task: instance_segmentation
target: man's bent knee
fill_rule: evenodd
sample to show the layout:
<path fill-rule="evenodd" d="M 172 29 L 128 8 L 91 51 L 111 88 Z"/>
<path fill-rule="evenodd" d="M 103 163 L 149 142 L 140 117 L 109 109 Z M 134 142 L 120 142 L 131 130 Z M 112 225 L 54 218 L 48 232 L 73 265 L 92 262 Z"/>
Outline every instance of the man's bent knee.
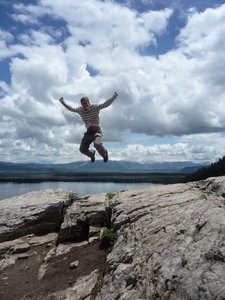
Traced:
<path fill-rule="evenodd" d="M 80 146 L 79 150 L 82 154 L 86 154 L 88 151 L 89 150 L 85 148 L 81 146 Z"/>

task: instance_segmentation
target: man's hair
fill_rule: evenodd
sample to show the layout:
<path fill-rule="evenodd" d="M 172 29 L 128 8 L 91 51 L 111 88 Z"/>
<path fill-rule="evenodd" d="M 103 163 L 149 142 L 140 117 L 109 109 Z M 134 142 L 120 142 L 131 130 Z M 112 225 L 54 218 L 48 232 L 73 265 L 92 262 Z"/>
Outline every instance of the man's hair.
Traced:
<path fill-rule="evenodd" d="M 82 97 L 80 100 L 81 104 L 83 101 L 88 101 L 89 103 L 89 98 L 87 97 Z"/>

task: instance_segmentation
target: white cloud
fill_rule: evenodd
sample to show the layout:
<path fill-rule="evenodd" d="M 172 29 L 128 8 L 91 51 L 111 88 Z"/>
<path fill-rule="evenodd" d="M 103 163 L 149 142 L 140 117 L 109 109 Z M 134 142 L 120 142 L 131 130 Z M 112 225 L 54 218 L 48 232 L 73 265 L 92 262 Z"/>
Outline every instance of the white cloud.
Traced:
<path fill-rule="evenodd" d="M 3 30 L 0 28 L 0 40 L 3 41 L 5 42 L 3 43 L 12 42 L 14 38 L 12 34 L 10 32 Z"/>
<path fill-rule="evenodd" d="M 38 18 L 44 15 L 45 13 L 45 8 L 41 5 L 26 4 L 20 3 L 15 3 L 14 2 L 13 7 L 15 13 L 11 14 L 11 18 L 18 22 L 25 23 L 23 24 L 30 25 L 35 25 L 40 24 Z"/>
<path fill-rule="evenodd" d="M 110 155 L 112 155 L 114 159 L 121 160 L 145 162 L 164 162 L 166 161 L 170 162 L 177 161 L 192 161 L 198 163 L 207 162 L 211 162 L 215 161 L 224 156 L 224 152 L 225 142 L 224 135 L 220 134 L 200 134 L 198 135 L 190 135 L 182 137 L 179 142 L 171 142 L 170 144 L 161 142 L 153 145 L 135 144 L 136 143 L 125 145 L 121 149 L 117 144 L 117 147 L 112 147 L 110 150 Z"/>
<path fill-rule="evenodd" d="M 171 9 L 167 8 L 166 9 L 159 11 L 150 11 L 146 13 L 144 13 L 141 19 L 142 19 L 143 24 L 145 29 L 152 31 L 157 34 L 162 34 L 165 30 L 167 26 L 168 21 L 171 16 L 173 12 Z"/>
<path fill-rule="evenodd" d="M 16 152 L 12 159 L 15 160 L 19 151 L 31 152 L 33 158 L 44 151 L 46 159 L 52 153 L 59 155 L 59 160 L 69 159 L 69 154 L 79 148 L 78 144 L 83 130 L 79 116 L 64 109 L 56 100 L 63 95 L 72 106 L 78 106 L 80 97 L 87 95 L 94 103 L 108 99 L 115 90 L 119 93 L 119 97 L 113 105 L 102 112 L 102 122 L 106 142 L 121 141 L 121 132 L 127 131 L 149 135 L 162 136 L 220 132 L 225 129 L 224 115 L 225 77 L 224 73 L 225 63 L 224 55 L 225 45 L 223 37 L 225 33 L 225 5 L 199 13 L 195 11 L 190 12 L 186 26 L 182 29 L 177 37 L 177 47 L 161 56 L 142 55 L 144 48 L 147 52 L 148 47 L 162 40 L 173 12 L 171 9 L 138 13 L 126 7 L 110 1 L 65 1 L 41 0 L 38 5 L 14 5 L 14 20 L 30 25 L 29 29 L 19 33 L 15 42 L 10 32 L 0 31 L 1 47 L 4 57 L 11 57 L 10 71 L 12 80 L 10 86 L 0 82 L 2 90 L 0 108 L 5 118 L 0 119 L 2 135 Z M 145 159 L 186 160 L 207 158 L 206 151 L 217 157 L 222 151 L 217 152 L 208 146 L 191 146 L 191 141 L 151 146 L 136 145 L 134 140 L 134 145 L 123 146 L 113 158 L 129 157 L 135 160 Z M 53 31 L 54 25 L 47 25 L 52 18 L 60 24 Z M 92 77 L 89 70 L 94 70 L 97 75 Z M 10 138 L 21 143 L 9 142 Z M 76 153 L 74 158 L 80 158 L 80 154 Z M 37 31 L 37 24 L 41 25 Z M 6 129 L 10 122 L 10 129 Z"/>
<path fill-rule="evenodd" d="M 25 24 L 38 24 L 38 23 L 36 19 L 33 19 L 33 17 L 29 15 L 25 14 L 13 14 L 12 17 L 14 20 Z"/>

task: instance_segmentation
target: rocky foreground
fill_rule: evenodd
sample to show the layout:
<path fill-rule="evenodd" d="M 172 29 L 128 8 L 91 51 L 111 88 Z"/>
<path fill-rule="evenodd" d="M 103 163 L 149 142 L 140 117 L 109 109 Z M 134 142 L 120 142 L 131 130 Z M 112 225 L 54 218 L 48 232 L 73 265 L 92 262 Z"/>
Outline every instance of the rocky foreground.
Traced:
<path fill-rule="evenodd" d="M 217 177 L 194 183 L 152 186 L 133 190 L 126 190 L 111 194 L 97 194 L 80 197 L 72 193 L 61 190 L 46 190 L 4 200 L 0 202 L 0 300 L 32 299 L 51 300 L 58 299 L 81 300 L 79 299 L 114 300 L 171 299 L 225 299 L 225 177 Z M 103 249 L 104 234 L 109 227 L 108 238 L 113 244 L 107 249 Z"/>

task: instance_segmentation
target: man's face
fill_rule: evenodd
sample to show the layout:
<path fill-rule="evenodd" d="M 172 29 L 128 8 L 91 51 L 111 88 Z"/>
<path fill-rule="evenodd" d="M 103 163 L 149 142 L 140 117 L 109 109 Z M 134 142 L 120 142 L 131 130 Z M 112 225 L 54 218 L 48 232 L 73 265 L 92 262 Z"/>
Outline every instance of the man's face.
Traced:
<path fill-rule="evenodd" d="M 89 100 L 85 99 L 82 99 L 81 104 L 84 110 L 87 110 L 90 106 L 90 104 Z"/>

